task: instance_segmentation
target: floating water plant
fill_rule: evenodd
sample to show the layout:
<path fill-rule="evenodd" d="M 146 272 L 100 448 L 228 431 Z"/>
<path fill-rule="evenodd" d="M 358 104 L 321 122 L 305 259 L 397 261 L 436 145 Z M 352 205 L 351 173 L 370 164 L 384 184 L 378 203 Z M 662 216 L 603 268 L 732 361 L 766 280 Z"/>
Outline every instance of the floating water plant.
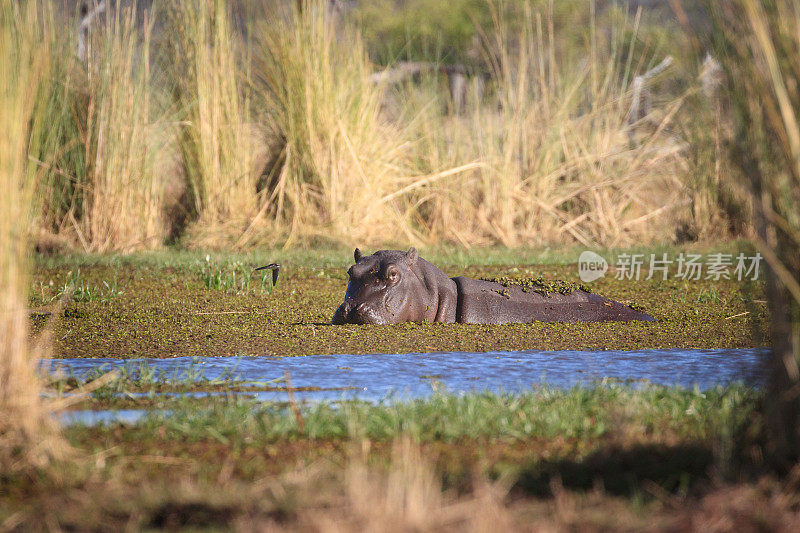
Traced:
<path fill-rule="evenodd" d="M 547 296 L 551 294 L 570 294 L 578 289 L 588 293 L 592 292 L 590 288 L 583 284 L 561 280 L 546 280 L 542 276 L 521 278 L 515 277 L 507 277 L 481 278 L 480 280 L 497 283 L 506 288 L 513 286 L 519 286 L 523 292 L 535 292 Z M 504 296 L 508 297 L 508 291 L 501 292 Z"/>

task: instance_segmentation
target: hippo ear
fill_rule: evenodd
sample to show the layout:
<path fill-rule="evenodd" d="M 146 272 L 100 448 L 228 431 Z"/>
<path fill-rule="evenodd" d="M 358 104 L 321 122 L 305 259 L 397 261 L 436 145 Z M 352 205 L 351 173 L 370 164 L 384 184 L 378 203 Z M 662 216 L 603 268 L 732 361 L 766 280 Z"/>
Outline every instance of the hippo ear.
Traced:
<path fill-rule="evenodd" d="M 354 253 L 354 257 L 356 264 L 362 257 L 362 253 L 359 248 L 355 248 Z"/>
<path fill-rule="evenodd" d="M 418 258 L 418 253 L 415 247 L 411 247 L 406 254 L 409 265 L 411 265 L 415 264 Z"/>

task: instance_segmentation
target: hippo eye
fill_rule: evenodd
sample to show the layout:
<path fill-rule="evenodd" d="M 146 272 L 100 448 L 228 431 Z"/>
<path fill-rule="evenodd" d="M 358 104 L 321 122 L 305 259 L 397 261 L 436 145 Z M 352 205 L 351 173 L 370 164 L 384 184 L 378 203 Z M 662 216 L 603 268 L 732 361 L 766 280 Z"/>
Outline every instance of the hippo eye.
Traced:
<path fill-rule="evenodd" d="M 386 273 L 386 277 L 388 281 L 393 281 L 397 280 L 399 274 L 398 273 L 396 269 L 391 269 Z"/>

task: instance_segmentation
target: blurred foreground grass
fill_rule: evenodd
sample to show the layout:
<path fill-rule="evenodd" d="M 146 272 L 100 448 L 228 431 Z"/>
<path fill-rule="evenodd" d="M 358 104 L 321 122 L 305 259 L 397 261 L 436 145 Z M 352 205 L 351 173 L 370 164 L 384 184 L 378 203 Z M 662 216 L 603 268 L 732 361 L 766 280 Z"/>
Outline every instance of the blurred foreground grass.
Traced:
<path fill-rule="evenodd" d="M 302 431 L 289 407 L 234 398 L 166 400 L 155 407 L 170 409 L 138 424 L 66 428 L 68 442 L 86 452 L 78 461 L 56 465 L 39 480 L 0 476 L 0 521 L 27 527 L 58 527 L 213 528 L 225 527 L 327 530 L 334 522 L 338 528 L 464 529 L 487 530 L 489 523 L 524 529 L 532 525 L 587 528 L 672 527 L 736 514 L 740 522 L 785 525 L 798 518 L 788 489 L 767 477 L 738 477 L 731 472 L 757 460 L 758 443 L 752 437 L 760 422 L 755 413 L 761 393 L 736 385 L 702 392 L 649 386 L 636 391 L 616 384 L 560 391 L 543 388 L 518 395 L 471 394 L 464 396 L 436 395 L 430 399 L 377 405 L 352 403 L 301 406 Z M 567 504 L 574 514 L 562 513 Z"/>

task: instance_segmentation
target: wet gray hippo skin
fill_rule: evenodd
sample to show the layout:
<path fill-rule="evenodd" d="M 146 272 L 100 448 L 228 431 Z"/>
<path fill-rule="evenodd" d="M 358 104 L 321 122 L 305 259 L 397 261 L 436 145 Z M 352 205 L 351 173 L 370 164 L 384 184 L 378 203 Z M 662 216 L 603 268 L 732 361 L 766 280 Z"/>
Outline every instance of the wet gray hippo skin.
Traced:
<path fill-rule="evenodd" d="M 630 321 L 635 320 L 654 321 L 653 317 L 607 298 L 580 290 L 575 290 L 567 294 L 553 293 L 545 295 L 534 291 L 525 292 L 519 285 L 504 286 L 498 283 L 461 277 L 450 278 L 434 265 L 419 257 L 415 247 L 406 252 L 382 250 L 368 256 L 363 256 L 358 248 L 354 251 L 355 264 L 348 270 L 349 280 L 344 302 L 336 311 L 332 320 L 332 324 L 390 324 L 425 320 L 444 323 L 474 323 L 497 324 L 534 321 L 559 322 Z"/>

